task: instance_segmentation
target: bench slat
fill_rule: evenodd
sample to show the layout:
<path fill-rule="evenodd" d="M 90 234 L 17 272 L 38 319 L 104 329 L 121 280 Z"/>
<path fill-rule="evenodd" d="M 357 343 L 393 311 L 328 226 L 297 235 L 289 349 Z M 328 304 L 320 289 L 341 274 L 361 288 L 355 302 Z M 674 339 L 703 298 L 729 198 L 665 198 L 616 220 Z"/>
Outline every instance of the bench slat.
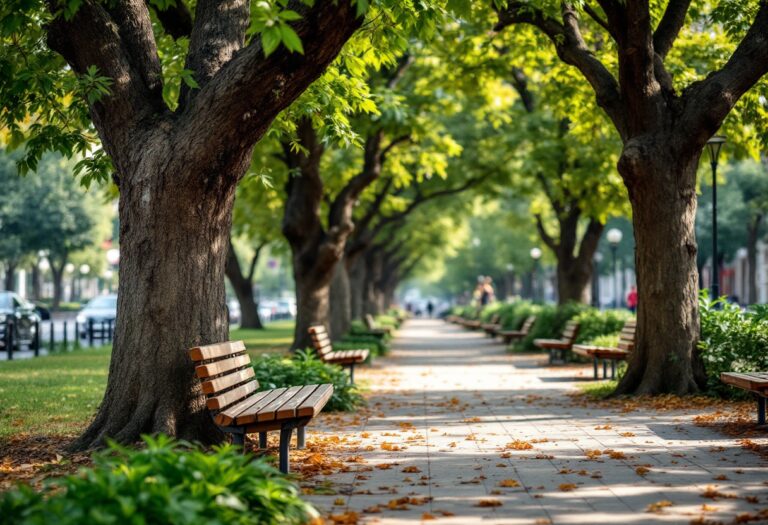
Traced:
<path fill-rule="evenodd" d="M 202 365 L 197 366 L 195 370 L 197 375 L 201 379 L 218 375 L 226 372 L 231 371 L 250 364 L 250 358 L 246 353 L 235 357 Z"/>
<path fill-rule="evenodd" d="M 258 422 L 275 420 L 277 415 L 277 411 L 290 401 L 302 390 L 303 386 L 294 386 L 289 388 L 278 397 L 268 404 L 259 410 L 258 414 L 256 414 L 256 421 Z"/>
<path fill-rule="evenodd" d="M 202 382 L 202 389 L 204 394 L 214 394 L 223 390 L 229 388 L 252 378 L 255 377 L 255 372 L 251 366 L 211 380 Z"/>
<path fill-rule="evenodd" d="M 257 415 L 262 409 L 285 392 L 288 388 L 280 388 L 269 391 L 267 395 L 257 401 L 238 414 L 235 420 L 235 424 L 242 425 L 252 423 L 256 421 Z"/>
<path fill-rule="evenodd" d="M 251 381 L 226 392 L 220 395 L 208 398 L 206 402 L 207 408 L 210 410 L 216 410 L 221 409 L 245 398 L 250 394 L 254 392 L 258 389 L 258 382 L 254 381 Z"/>
<path fill-rule="evenodd" d="M 195 362 L 223 357 L 241 352 L 245 350 L 245 346 L 243 341 L 230 341 L 227 342 L 201 346 L 192 348 L 188 352 L 190 358 Z"/>
<path fill-rule="evenodd" d="M 768 373 L 747 373 L 725 372 L 720 375 L 721 381 L 727 384 L 750 391 L 768 391 Z"/>
<path fill-rule="evenodd" d="M 296 410 L 297 417 L 311 417 L 316 415 L 328 401 L 333 393 L 333 386 L 329 384 L 324 385 L 320 385 L 306 400 L 302 402 Z"/>
<path fill-rule="evenodd" d="M 269 395 L 272 391 L 261 391 L 263 392 L 258 392 L 237 404 L 230 407 L 216 415 L 214 419 L 217 424 L 224 426 L 231 424 L 239 414 L 260 400 Z"/>
<path fill-rule="evenodd" d="M 280 420 L 290 418 L 297 417 L 296 411 L 298 407 L 314 393 L 320 386 L 315 384 L 302 387 L 300 391 L 276 411 L 276 419 Z"/>

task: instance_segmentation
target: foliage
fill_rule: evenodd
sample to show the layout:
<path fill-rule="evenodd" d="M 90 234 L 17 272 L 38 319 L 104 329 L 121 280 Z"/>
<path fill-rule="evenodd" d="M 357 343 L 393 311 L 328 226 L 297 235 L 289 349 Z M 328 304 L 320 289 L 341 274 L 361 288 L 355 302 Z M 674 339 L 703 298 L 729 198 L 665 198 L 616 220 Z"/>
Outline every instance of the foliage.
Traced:
<path fill-rule="evenodd" d="M 143 523 L 197 525 L 220 523 L 272 525 L 303 524 L 317 516 L 317 512 L 300 498 L 298 488 L 263 459 L 254 459 L 231 446 L 215 447 L 212 454 L 184 442 L 175 442 L 164 435 L 155 437 L 144 437 L 146 448 L 137 450 L 111 445 L 108 450 L 94 455 L 94 467 L 81 470 L 78 474 L 52 480 L 42 494 L 24 485 L 4 494 L 0 500 L 0 513 L 8 524 L 31 525 L 45 523 L 51 525 L 129 523 Z"/>
<path fill-rule="evenodd" d="M 587 308 L 573 318 L 580 323 L 580 327 L 577 340 L 579 343 L 591 341 L 601 336 L 616 334 L 620 332 L 625 322 L 633 318 L 633 314 L 626 310 L 599 310 L 595 308 Z M 606 345 L 599 344 L 601 347 Z M 598 345 L 598 343 L 589 343 L 594 344 Z"/>
<path fill-rule="evenodd" d="M 386 327 L 397 328 L 399 324 L 396 317 L 392 315 L 386 314 L 388 315 L 379 315 L 375 317 L 376 324 L 382 327 Z"/>
<path fill-rule="evenodd" d="M 332 343 L 334 350 L 355 349 L 369 349 L 372 357 L 386 355 L 389 351 L 389 345 L 382 337 L 366 335 L 363 333 L 351 333 L 342 337 L 340 341 Z"/>
<path fill-rule="evenodd" d="M 768 307 L 760 304 L 749 311 L 743 313 L 738 305 L 731 304 L 721 299 L 712 302 L 704 291 L 700 301 L 701 338 L 699 345 L 708 376 L 708 389 L 710 393 L 726 397 L 745 396 L 745 392 L 726 386 L 720 382 L 720 373 L 725 372 L 755 372 L 768 370 Z"/>
<path fill-rule="evenodd" d="M 358 391 L 356 386 L 350 382 L 348 374 L 339 366 L 324 363 L 311 352 L 300 351 L 291 357 L 287 357 L 276 355 L 266 355 L 254 360 L 253 367 L 262 389 L 267 389 L 314 384 L 334 384 L 334 393 L 324 409 L 330 411 L 351 411 L 364 402 Z"/>

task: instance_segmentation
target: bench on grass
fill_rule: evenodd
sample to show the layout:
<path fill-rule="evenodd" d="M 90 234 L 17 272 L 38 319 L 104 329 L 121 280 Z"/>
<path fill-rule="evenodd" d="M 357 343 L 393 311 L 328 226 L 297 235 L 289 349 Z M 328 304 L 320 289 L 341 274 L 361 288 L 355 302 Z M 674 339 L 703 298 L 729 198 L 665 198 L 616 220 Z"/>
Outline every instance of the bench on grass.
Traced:
<path fill-rule="evenodd" d="M 391 334 L 392 329 L 389 327 L 383 327 L 378 325 L 371 314 L 366 314 L 364 317 L 364 321 L 369 334 L 379 336 L 386 336 Z"/>
<path fill-rule="evenodd" d="M 768 396 L 768 372 L 741 373 L 729 372 L 723 372 L 720 377 L 722 382 L 731 386 L 751 392 L 755 397 L 757 401 L 758 415 L 758 425 L 766 425 L 766 399 Z"/>
<path fill-rule="evenodd" d="M 206 405 L 215 423 L 222 431 L 232 434 L 234 443 L 244 447 L 246 434 L 259 433 L 259 448 L 267 448 L 267 431 L 280 430 L 279 452 L 279 469 L 286 474 L 289 470 L 289 446 L 293 429 L 297 429 L 297 448 L 304 448 L 305 427 L 313 417 L 321 411 L 333 393 L 332 384 L 297 386 L 260 391 L 249 356 L 242 341 L 234 341 L 196 347 L 189 350 L 188 354 L 195 365 L 196 376 L 200 379 L 203 393 L 207 396 Z"/>
<path fill-rule="evenodd" d="M 561 339 L 534 339 L 534 345 L 544 350 L 549 350 L 549 364 L 554 363 L 558 354 L 561 361 L 565 363 L 567 354 L 572 348 L 579 331 L 579 324 L 574 321 L 568 321 L 561 335 Z"/>
<path fill-rule="evenodd" d="M 520 340 L 528 336 L 532 327 L 536 320 L 536 316 L 528 316 L 525 320 L 520 330 L 500 330 L 496 333 L 503 338 L 504 344 L 508 345 L 515 341 Z"/>
<path fill-rule="evenodd" d="M 337 364 L 350 369 L 350 380 L 354 385 L 354 366 L 367 360 L 370 353 L 368 349 L 359 349 L 335 351 L 332 346 L 332 342 L 324 325 L 314 325 L 309 328 L 309 332 L 312 338 L 313 343 L 313 347 L 318 357 L 324 362 L 331 364 Z"/>
<path fill-rule="evenodd" d="M 573 345 L 573 352 L 584 357 L 592 358 L 593 362 L 594 375 L 594 379 L 598 379 L 599 362 L 602 362 L 603 374 L 603 379 L 607 378 L 607 365 L 610 360 L 611 366 L 611 379 L 615 379 L 617 361 L 625 360 L 630 352 L 634 349 L 636 334 L 636 320 L 626 321 L 619 336 L 619 340 L 616 347 L 606 347 L 590 345 Z"/>
<path fill-rule="evenodd" d="M 500 318 L 500 314 L 494 314 L 491 319 L 489 323 L 484 323 L 480 326 L 487 335 L 493 337 L 496 335 L 497 331 L 501 329 L 501 325 L 499 324 Z"/>

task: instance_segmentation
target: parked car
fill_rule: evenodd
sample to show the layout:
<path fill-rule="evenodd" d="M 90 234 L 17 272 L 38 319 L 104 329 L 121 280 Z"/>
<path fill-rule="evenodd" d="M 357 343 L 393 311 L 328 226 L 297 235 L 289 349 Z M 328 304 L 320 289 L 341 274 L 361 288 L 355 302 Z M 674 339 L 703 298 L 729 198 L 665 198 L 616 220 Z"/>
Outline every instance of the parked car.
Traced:
<path fill-rule="evenodd" d="M 41 319 L 35 308 L 35 305 L 27 301 L 17 294 L 12 292 L 0 292 L 0 339 L 3 348 L 7 350 L 6 346 L 9 339 L 12 339 L 14 348 L 19 349 L 26 346 L 33 350 L 39 348 L 39 324 Z"/>
<path fill-rule="evenodd" d="M 277 304 L 276 312 L 274 317 L 277 319 L 291 319 L 295 317 L 297 312 L 297 308 L 295 302 L 287 300 L 279 300 Z"/>
<path fill-rule="evenodd" d="M 76 320 L 80 327 L 80 335 L 83 339 L 88 336 L 88 328 L 94 323 L 98 324 L 100 331 L 102 323 L 109 322 L 113 324 L 116 318 L 117 298 L 117 294 L 109 294 L 96 297 L 88 302 L 80 311 L 76 316 Z"/>

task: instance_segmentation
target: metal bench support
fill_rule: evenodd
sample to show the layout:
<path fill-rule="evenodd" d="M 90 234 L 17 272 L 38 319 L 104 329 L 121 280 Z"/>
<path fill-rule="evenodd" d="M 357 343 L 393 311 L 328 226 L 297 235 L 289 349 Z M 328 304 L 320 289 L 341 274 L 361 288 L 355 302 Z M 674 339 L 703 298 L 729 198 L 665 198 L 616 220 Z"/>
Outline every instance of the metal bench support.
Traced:
<path fill-rule="evenodd" d="M 304 449 L 305 447 L 305 426 L 302 426 L 297 428 L 297 449 Z"/>
<path fill-rule="evenodd" d="M 267 432 L 259 432 L 259 448 L 263 450 L 267 448 L 268 447 L 267 436 Z"/>
<path fill-rule="evenodd" d="M 757 394 L 758 416 L 758 425 L 766 425 L 766 397 L 761 395 Z"/>
<path fill-rule="evenodd" d="M 279 458 L 279 470 L 284 473 L 289 473 L 289 446 L 293 428 L 290 426 L 286 426 L 280 429 Z"/>

